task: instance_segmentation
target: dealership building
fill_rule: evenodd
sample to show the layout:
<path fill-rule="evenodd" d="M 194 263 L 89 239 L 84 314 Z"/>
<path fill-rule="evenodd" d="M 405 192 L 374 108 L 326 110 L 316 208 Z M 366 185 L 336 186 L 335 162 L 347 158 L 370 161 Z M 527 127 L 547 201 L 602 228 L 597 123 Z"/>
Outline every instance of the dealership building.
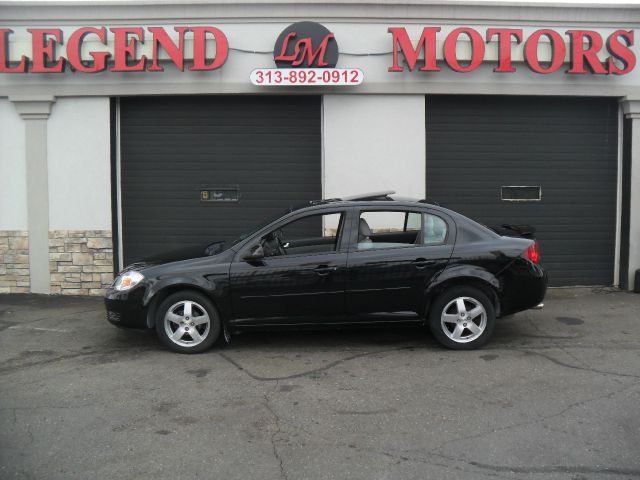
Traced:
<path fill-rule="evenodd" d="M 101 294 L 121 267 L 163 250 L 233 238 L 291 207 L 313 200 L 384 190 L 436 202 L 488 225 L 523 224 L 535 226 L 551 286 L 617 286 L 633 289 L 635 271 L 640 268 L 640 68 L 637 64 L 640 8 L 622 5 L 418 0 L 412 1 L 243 1 L 21 2 L 0 0 L 0 293 Z"/>

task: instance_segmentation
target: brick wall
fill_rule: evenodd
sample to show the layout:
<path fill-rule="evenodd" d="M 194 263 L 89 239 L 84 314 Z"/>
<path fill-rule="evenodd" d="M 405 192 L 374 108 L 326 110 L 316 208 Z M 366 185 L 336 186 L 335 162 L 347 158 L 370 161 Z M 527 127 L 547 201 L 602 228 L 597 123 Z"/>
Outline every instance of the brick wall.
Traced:
<path fill-rule="evenodd" d="M 28 239 L 28 231 L 2 230 L 0 233 L 0 293 L 28 293 L 30 289 Z"/>
<path fill-rule="evenodd" d="M 81 295 L 104 295 L 104 289 L 113 281 L 113 252 L 111 230 L 56 230 L 49 232 L 49 250 L 52 294 Z"/>

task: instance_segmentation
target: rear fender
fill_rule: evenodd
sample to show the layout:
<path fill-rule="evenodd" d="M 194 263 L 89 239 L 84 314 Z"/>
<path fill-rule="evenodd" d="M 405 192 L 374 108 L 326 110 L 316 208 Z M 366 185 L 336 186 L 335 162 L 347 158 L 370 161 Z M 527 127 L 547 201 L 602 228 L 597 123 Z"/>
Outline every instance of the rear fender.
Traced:
<path fill-rule="evenodd" d="M 494 274 L 487 270 L 477 266 L 471 265 L 455 265 L 442 271 L 427 287 L 426 294 L 427 303 L 425 310 L 427 312 L 431 301 L 449 286 L 453 285 L 468 284 L 482 289 L 493 303 L 496 310 L 496 316 L 500 316 L 500 303 L 498 294 L 501 290 L 501 286 L 500 282 Z"/>

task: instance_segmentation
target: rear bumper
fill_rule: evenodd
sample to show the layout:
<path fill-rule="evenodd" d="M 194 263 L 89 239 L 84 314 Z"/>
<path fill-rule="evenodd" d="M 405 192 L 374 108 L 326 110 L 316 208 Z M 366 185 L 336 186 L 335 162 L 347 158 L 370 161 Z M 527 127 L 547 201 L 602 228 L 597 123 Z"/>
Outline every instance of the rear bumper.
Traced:
<path fill-rule="evenodd" d="M 147 314 L 147 310 L 143 304 L 143 299 L 146 288 L 143 286 L 138 286 L 131 290 L 124 292 L 117 291 L 110 288 L 105 295 L 106 319 L 112 324 L 120 327 L 133 328 L 147 328 L 147 324 L 146 320 Z"/>
<path fill-rule="evenodd" d="M 502 285 L 502 293 L 500 297 L 501 309 L 501 316 L 515 313 L 536 307 L 543 302 L 546 294 L 548 282 L 548 277 L 543 268 L 539 265 L 535 264 L 527 259 L 522 258 L 515 261 L 504 273 L 500 280 Z"/>

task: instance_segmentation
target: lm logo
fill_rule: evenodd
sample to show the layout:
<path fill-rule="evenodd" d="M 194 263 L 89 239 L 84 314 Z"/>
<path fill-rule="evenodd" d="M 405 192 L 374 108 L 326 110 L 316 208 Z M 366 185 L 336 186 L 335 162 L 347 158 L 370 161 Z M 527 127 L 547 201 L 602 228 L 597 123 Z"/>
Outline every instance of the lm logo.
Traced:
<path fill-rule="evenodd" d="M 274 47 L 274 60 L 278 68 L 332 68 L 336 66 L 339 54 L 337 42 L 333 34 L 323 25 L 313 22 L 298 22 L 289 26 L 279 35 Z"/>

